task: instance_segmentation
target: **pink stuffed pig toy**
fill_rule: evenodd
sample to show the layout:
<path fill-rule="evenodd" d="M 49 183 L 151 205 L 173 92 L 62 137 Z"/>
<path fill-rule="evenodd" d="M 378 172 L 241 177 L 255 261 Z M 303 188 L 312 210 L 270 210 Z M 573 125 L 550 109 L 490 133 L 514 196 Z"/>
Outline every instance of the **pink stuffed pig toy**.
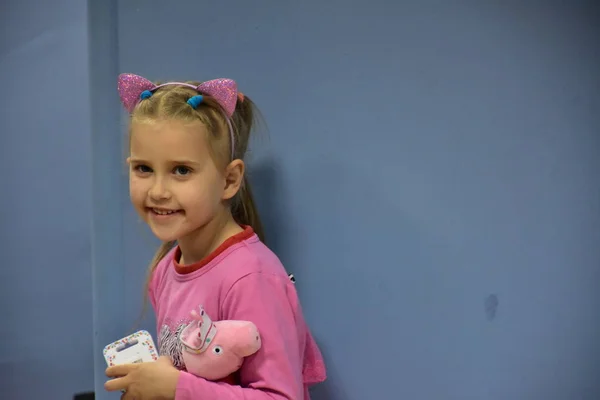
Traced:
<path fill-rule="evenodd" d="M 193 321 L 184 328 L 180 336 L 180 340 L 183 345 L 182 356 L 187 371 L 197 376 L 213 381 L 222 379 L 237 371 L 242 365 L 244 358 L 256 353 L 261 348 L 261 339 L 257 327 L 251 322 L 246 321 L 228 320 L 213 322 L 201 306 L 198 313 L 194 310 L 190 313 Z"/>

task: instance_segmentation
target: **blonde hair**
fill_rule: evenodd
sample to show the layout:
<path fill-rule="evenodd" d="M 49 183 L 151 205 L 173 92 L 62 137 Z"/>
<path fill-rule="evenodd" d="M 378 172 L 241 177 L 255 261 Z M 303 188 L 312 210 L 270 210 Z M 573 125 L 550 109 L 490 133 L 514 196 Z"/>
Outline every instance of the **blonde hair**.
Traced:
<path fill-rule="evenodd" d="M 187 100 L 200 93 L 188 87 L 177 85 L 167 85 L 156 90 L 151 97 L 141 100 L 132 113 L 130 122 L 166 119 L 176 119 L 186 122 L 201 122 L 207 129 L 209 133 L 208 141 L 211 154 L 218 167 L 225 168 L 232 159 L 243 159 L 247 150 L 251 132 L 254 128 L 258 111 L 252 101 L 247 95 L 237 101 L 236 108 L 230 120 L 233 130 L 234 142 L 233 155 L 232 153 L 230 133 L 225 114 L 217 101 L 209 96 L 204 96 L 203 100 L 195 109 L 187 103 Z M 232 201 L 231 206 L 232 215 L 238 224 L 251 226 L 263 243 L 265 239 L 264 231 L 248 180 L 245 174 L 239 191 Z M 144 293 L 144 314 L 147 304 L 149 286 L 153 273 L 159 263 L 175 245 L 176 241 L 162 243 L 156 252 L 149 266 Z M 186 82 L 196 86 L 200 82 Z"/>

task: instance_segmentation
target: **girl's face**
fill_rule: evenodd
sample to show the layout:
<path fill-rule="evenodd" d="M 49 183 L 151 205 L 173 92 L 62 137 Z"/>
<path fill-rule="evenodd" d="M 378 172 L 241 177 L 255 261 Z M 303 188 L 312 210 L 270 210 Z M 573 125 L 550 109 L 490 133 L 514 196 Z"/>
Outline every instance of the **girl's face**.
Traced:
<path fill-rule="evenodd" d="M 224 210 L 223 200 L 229 197 L 226 188 L 227 179 L 217 167 L 210 154 L 207 139 L 209 134 L 202 123 L 186 123 L 176 120 L 162 120 L 149 122 L 133 122 L 131 128 L 129 167 L 131 200 L 136 210 L 158 238 L 162 241 L 179 240 L 204 226 Z"/>

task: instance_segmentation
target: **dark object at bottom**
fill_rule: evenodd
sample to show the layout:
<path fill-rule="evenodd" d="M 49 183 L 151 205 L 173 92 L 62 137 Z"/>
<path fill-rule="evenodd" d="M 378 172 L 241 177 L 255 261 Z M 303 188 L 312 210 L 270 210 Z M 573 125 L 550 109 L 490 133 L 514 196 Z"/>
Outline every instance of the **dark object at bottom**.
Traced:
<path fill-rule="evenodd" d="M 84 393 L 75 394 L 72 400 L 95 400 L 95 393 L 93 392 L 86 392 Z"/>

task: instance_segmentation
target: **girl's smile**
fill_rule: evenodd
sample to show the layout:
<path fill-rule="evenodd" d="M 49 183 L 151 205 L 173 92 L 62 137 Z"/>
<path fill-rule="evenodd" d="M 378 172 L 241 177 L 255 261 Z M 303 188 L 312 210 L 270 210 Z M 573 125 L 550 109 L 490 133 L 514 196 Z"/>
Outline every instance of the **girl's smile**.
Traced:
<path fill-rule="evenodd" d="M 167 222 L 171 220 L 176 217 L 180 216 L 184 213 L 183 210 L 173 210 L 161 208 L 154 208 L 148 207 L 147 210 L 149 217 L 153 219 L 158 222 Z"/>

